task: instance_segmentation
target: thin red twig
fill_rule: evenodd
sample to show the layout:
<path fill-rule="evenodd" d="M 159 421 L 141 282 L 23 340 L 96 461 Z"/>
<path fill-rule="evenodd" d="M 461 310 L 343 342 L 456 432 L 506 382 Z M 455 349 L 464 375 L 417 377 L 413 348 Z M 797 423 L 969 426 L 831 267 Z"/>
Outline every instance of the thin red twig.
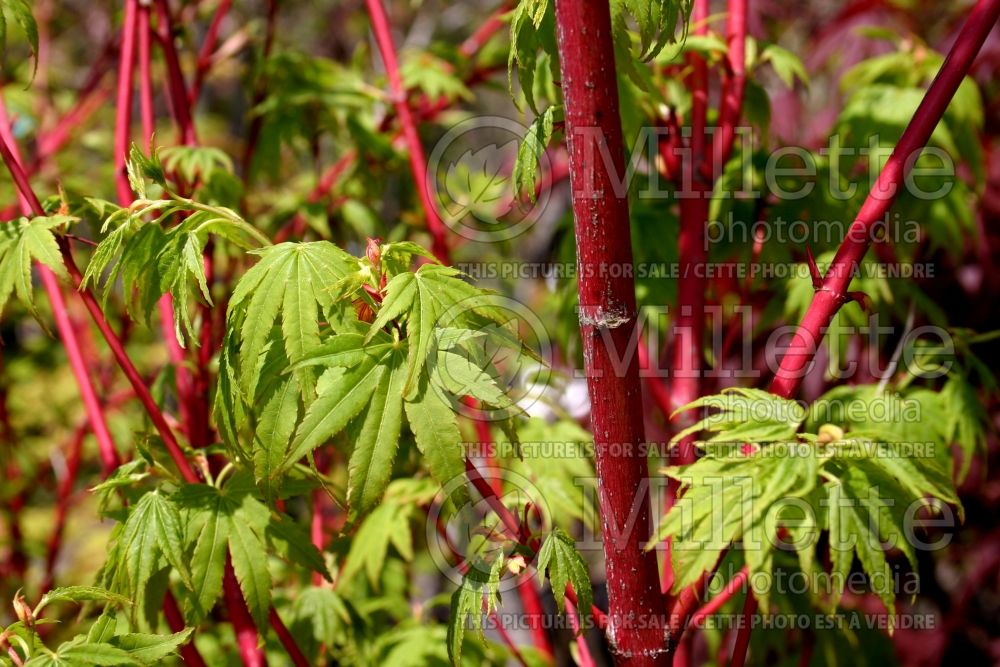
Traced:
<path fill-rule="evenodd" d="M 190 106 L 194 106 L 199 98 L 204 80 L 212 64 L 221 25 L 231 7 L 231 0 L 221 0 L 215 12 L 208 28 L 198 56 L 196 69 L 188 97 Z"/>
<path fill-rule="evenodd" d="M 40 278 L 49 298 L 53 317 L 66 354 L 79 389 L 86 413 L 97 442 L 103 463 L 107 466 L 117 467 L 120 461 L 99 400 L 73 323 L 70 318 L 57 277 L 48 267 L 39 263 L 38 268 Z M 0 152 L 12 175 L 18 190 L 23 214 L 27 216 L 45 216 L 42 205 L 34 195 L 21 166 L 22 162 L 8 122 L 5 106 L 0 98 Z"/>
<path fill-rule="evenodd" d="M 385 67 L 389 83 L 390 95 L 402 128 L 409 152 L 409 161 L 415 185 L 427 220 L 428 230 L 432 239 L 432 250 L 436 257 L 446 263 L 449 256 L 449 251 L 446 239 L 447 229 L 438 211 L 427 175 L 427 164 L 414 117 L 409 105 L 405 88 L 401 76 L 388 18 L 382 0 L 366 0 L 375 39 Z"/>
<path fill-rule="evenodd" d="M 888 211 L 912 166 L 923 149 L 1000 15 L 1000 0 L 980 0 L 971 11 L 941 67 L 859 211 L 814 297 L 781 362 L 777 373 L 770 386 L 770 392 L 787 399 L 794 396 L 815 355 L 825 330 L 836 313 L 848 301 L 847 290 L 854 272 L 872 243 L 874 229 Z M 738 630 L 730 665 L 744 665 L 749 644 L 751 619 L 756 612 L 757 602 L 753 595 L 748 595 L 743 610 L 743 623 Z"/>

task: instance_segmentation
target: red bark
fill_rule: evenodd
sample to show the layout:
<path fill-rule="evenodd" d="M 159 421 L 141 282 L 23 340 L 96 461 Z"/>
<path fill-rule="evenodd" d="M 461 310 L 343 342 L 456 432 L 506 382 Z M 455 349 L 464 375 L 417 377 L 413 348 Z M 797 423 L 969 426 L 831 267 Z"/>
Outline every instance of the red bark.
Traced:
<path fill-rule="evenodd" d="M 625 193 L 615 193 L 613 182 L 624 170 L 624 155 L 609 4 L 598 0 L 557 0 L 555 9 L 576 234 L 580 325 L 591 405 L 591 424 L 595 439 L 595 457 L 599 488 L 609 602 L 608 639 L 618 665 L 668 665 L 666 629 L 660 621 L 665 603 L 659 587 L 655 553 L 643 550 L 643 541 L 649 538 L 650 517 L 639 367 L 635 355 L 624 354 L 638 333 L 628 203 Z M 639 508 L 634 524 L 625 529 L 635 501 Z M 601 155 L 610 156 L 615 175 L 604 168 Z M 627 359 L 624 369 L 614 360 Z"/>

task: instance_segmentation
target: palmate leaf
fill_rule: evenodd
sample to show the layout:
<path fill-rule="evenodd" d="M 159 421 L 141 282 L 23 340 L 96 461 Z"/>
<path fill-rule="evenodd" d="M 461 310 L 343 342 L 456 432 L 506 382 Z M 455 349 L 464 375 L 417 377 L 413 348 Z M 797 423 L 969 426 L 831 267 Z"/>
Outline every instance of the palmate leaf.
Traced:
<path fill-rule="evenodd" d="M 718 410 L 678 433 L 671 439 L 671 445 L 690 435 L 703 431 L 713 433 L 706 442 L 771 442 L 792 440 L 806 415 L 805 409 L 794 401 L 784 399 L 764 391 L 748 388 L 730 388 L 720 394 L 702 397 L 678 409 L 674 414 L 688 410 L 707 407 Z"/>
<path fill-rule="evenodd" d="M 647 0 L 616 0 L 612 3 L 613 21 L 624 26 L 630 17 L 638 30 L 639 42 L 639 50 L 635 55 L 639 60 L 647 61 L 656 57 L 667 44 L 676 42 L 678 37 L 677 32 L 678 27 L 682 28 L 684 37 L 687 33 L 687 19 L 693 3 L 689 0 L 658 0 L 651 2 Z M 630 45 L 631 40 L 624 35 L 620 36 L 616 35 L 617 39 L 625 45 Z"/>
<path fill-rule="evenodd" d="M 157 665 L 163 660 L 176 653 L 181 646 L 189 641 L 195 628 L 188 628 L 182 631 L 167 635 L 162 635 L 143 633 L 129 633 L 111 638 L 108 643 L 127 652 L 140 663 L 144 665 Z"/>
<path fill-rule="evenodd" d="M 496 443 L 505 459 L 504 465 L 533 483 L 527 488 L 515 478 L 508 481 L 507 491 L 526 495 L 536 508 L 546 512 L 553 524 L 567 531 L 572 530 L 576 522 L 580 522 L 596 532 L 600 530 L 597 504 L 596 478 L 591 456 L 593 436 L 569 417 L 552 423 L 541 417 L 533 417 L 517 425 L 520 444 L 498 439 Z M 554 456 L 551 443 L 558 443 L 558 453 Z"/>
<path fill-rule="evenodd" d="M 415 478 L 403 478 L 391 482 L 381 503 L 369 514 L 360 521 L 356 532 L 350 539 L 350 548 L 337 581 L 346 584 L 363 571 L 373 589 L 378 590 L 387 572 L 386 561 L 391 546 L 406 561 L 413 560 L 413 539 L 411 521 L 417 508 L 431 502 L 439 491 L 431 480 Z"/>
<path fill-rule="evenodd" d="M 49 216 L 29 219 L 24 217 L 0 226 L 0 313 L 13 293 L 37 320 L 38 314 L 34 306 L 31 272 L 33 261 L 46 266 L 62 279 L 68 279 L 54 232 L 55 228 L 74 223 L 78 219 L 66 216 Z"/>
<path fill-rule="evenodd" d="M 304 620 L 311 629 L 313 638 L 319 644 L 330 647 L 337 645 L 345 633 L 352 629 L 352 625 L 362 620 L 349 601 L 330 588 L 313 586 L 304 590 L 295 600 L 295 618 Z"/>
<path fill-rule="evenodd" d="M 117 280 L 121 279 L 129 315 L 140 322 L 147 323 L 160 297 L 169 293 L 172 297 L 177 339 L 183 344 L 185 340 L 198 341 L 190 313 L 194 300 L 199 297 L 206 303 L 212 304 L 212 298 L 206 276 L 203 255 L 210 237 L 224 239 L 245 250 L 267 240 L 229 209 L 206 207 L 189 200 L 177 199 L 158 200 L 137 200 L 130 209 L 111 208 L 103 228 L 108 233 L 98 246 L 85 272 L 83 286 L 97 284 L 103 277 L 102 296 L 105 305 Z M 175 215 L 182 219 L 168 227 L 164 225 Z M 153 215 L 158 216 L 156 222 L 147 222 L 144 218 Z"/>
<path fill-rule="evenodd" d="M 417 271 L 398 274 L 390 280 L 385 289 L 385 296 L 377 316 L 370 326 L 366 339 L 370 340 L 393 320 L 402 319 L 406 323 L 409 346 L 404 392 L 409 397 L 416 389 L 418 375 L 431 352 L 436 327 L 458 327 L 478 316 L 503 326 L 510 318 L 496 304 L 490 293 L 472 286 L 460 278 L 461 273 L 456 269 L 435 264 L 424 264 Z"/>
<path fill-rule="evenodd" d="M 324 385 L 324 390 L 310 406 L 298 430 L 285 463 L 285 469 L 319 445 L 348 426 L 354 417 L 359 417 L 352 425 L 351 439 L 354 445 L 348 468 L 348 499 L 352 520 L 366 512 L 380 500 L 389 481 L 402 426 L 403 392 L 405 369 L 406 345 L 400 341 L 393 342 L 384 334 L 379 334 L 373 344 L 365 346 L 363 337 L 355 334 L 344 334 L 333 338 L 331 343 L 314 351 L 303 363 L 307 365 L 322 364 L 336 369 L 336 379 Z"/>
<path fill-rule="evenodd" d="M 402 61 L 400 65 L 400 72 L 405 89 L 409 91 L 418 90 L 425 94 L 429 100 L 438 100 L 445 97 L 450 103 L 460 99 L 471 102 L 473 96 L 460 77 L 456 75 L 453 67 L 447 62 L 427 52 L 405 51 L 402 55 Z"/>
<path fill-rule="evenodd" d="M 330 321 L 334 303 L 333 286 L 357 265 L 357 260 L 328 241 L 308 243 L 284 243 L 256 251 L 261 260 L 245 274 L 235 288 L 228 310 L 229 327 L 239 329 L 239 380 L 245 396 L 254 397 L 259 379 L 260 367 L 272 329 L 280 314 L 282 335 L 288 360 L 294 364 L 320 344 L 320 318 Z M 315 382 L 311 369 L 303 367 L 296 370 L 296 376 L 304 395 L 311 392 Z"/>
<path fill-rule="evenodd" d="M 753 541 L 743 546 L 748 550 L 763 550 L 748 557 L 748 562 L 763 567 L 770 563 L 767 552 L 772 546 L 772 536 L 761 536 L 758 531 L 765 523 L 768 513 L 776 502 L 791 498 L 807 498 L 817 481 L 819 460 L 811 446 L 802 446 L 791 452 L 766 446 L 749 455 L 743 455 L 740 447 L 709 446 L 705 457 L 688 466 L 664 468 L 663 472 L 681 483 L 680 496 L 663 519 L 649 548 L 668 537 L 673 539 L 671 554 L 675 574 L 674 591 L 679 591 L 697 581 L 703 573 L 713 568 L 723 552 L 754 528 Z"/>
<path fill-rule="evenodd" d="M 899 398 L 891 395 L 880 397 L 888 402 L 889 419 L 870 421 L 873 412 L 851 409 L 844 401 L 858 400 L 863 407 L 875 397 L 863 387 L 852 387 L 824 397 L 812 411 L 809 427 L 816 428 L 818 419 L 850 419 L 842 422 L 849 432 L 828 423 L 819 429 L 821 435 L 799 434 L 805 443 L 766 442 L 766 438 L 753 436 L 766 444 L 746 447 L 737 436 L 729 446 L 706 444 L 705 457 L 684 468 L 668 468 L 663 472 L 682 482 L 681 496 L 659 526 L 657 539 L 672 538 L 676 590 L 682 589 L 715 565 L 722 552 L 735 542 L 742 541 L 743 554 L 752 574 L 771 570 L 778 527 L 784 520 L 796 520 L 790 527 L 803 571 L 813 571 L 813 563 L 826 560 L 813 553 L 819 530 L 830 530 L 829 548 L 835 589 L 829 605 L 835 607 L 856 556 L 875 590 L 891 613 L 894 609 L 894 584 L 884 550 L 897 547 L 916 569 L 915 551 L 906 538 L 907 510 L 916 503 L 929 504 L 928 497 L 957 506 L 961 518 L 962 509 L 949 473 L 951 463 L 930 448 L 922 455 L 914 455 L 899 444 L 940 440 L 933 424 L 912 424 L 900 418 Z M 727 416 L 714 429 L 745 435 L 748 429 L 759 428 L 751 423 L 743 427 Z M 768 590 L 753 590 L 765 609 L 768 603 Z M 781 435 L 777 426 L 765 424 L 763 434 Z M 807 508 L 805 520 L 784 510 Z"/>
<path fill-rule="evenodd" d="M 830 482 L 826 485 L 827 498 L 821 501 L 819 512 L 828 512 L 825 522 L 830 531 L 829 548 L 834 582 L 837 586 L 830 602 L 835 606 L 843 589 L 855 555 L 870 579 L 872 587 L 882 600 L 890 614 L 894 614 L 895 590 L 891 571 L 883 551 L 891 548 L 900 549 L 916 572 L 917 567 L 916 554 L 907 536 L 910 522 L 906 512 L 915 503 L 928 504 L 928 496 L 957 507 L 960 520 L 965 515 L 950 476 L 949 468 L 936 456 L 916 456 L 892 443 L 877 443 L 848 439 L 827 445 L 832 457 L 823 469 Z"/>
<path fill-rule="evenodd" d="M 112 578 L 118 590 L 125 591 L 134 602 L 132 613 L 142 608 L 150 578 L 164 561 L 176 570 L 189 589 L 193 586 L 187 560 L 183 553 L 182 523 L 177 506 L 168 498 L 157 492 L 148 492 L 142 496 L 130 511 L 117 540 L 117 556 Z"/>
<path fill-rule="evenodd" d="M 323 386 L 321 393 L 310 406 L 292 442 L 283 470 L 322 443 L 351 425 L 351 441 L 355 444 L 349 463 L 348 496 L 352 519 L 366 512 L 380 500 L 389 481 L 401 429 L 404 408 L 417 444 L 432 475 L 442 486 L 464 475 L 462 441 L 453 408 L 424 375 L 419 378 L 416 392 L 404 399 L 405 391 L 406 361 L 409 357 L 407 340 L 393 342 L 386 333 L 378 331 L 368 345 L 358 334 L 341 334 L 311 353 L 301 364 L 328 366 L 334 374 Z M 502 405 L 506 397 L 490 393 L 488 397 Z M 462 499 L 466 489 L 456 489 L 456 500 Z"/>
<path fill-rule="evenodd" d="M 941 401 L 948 416 L 944 422 L 947 432 L 947 443 L 956 443 L 962 452 L 962 459 L 957 481 L 962 482 L 968 474 L 973 457 L 977 454 L 985 455 L 987 447 L 987 433 L 990 426 L 990 418 L 982 402 L 977 395 L 973 386 L 959 373 L 953 373 L 946 383 L 940 395 Z"/>
<path fill-rule="evenodd" d="M 159 156 L 162 162 L 162 167 L 165 172 L 175 172 L 189 184 L 193 184 L 199 180 L 205 181 L 211 179 L 216 172 L 233 173 L 234 167 L 231 157 L 220 149 L 214 147 L 182 145 L 162 148 L 159 152 Z"/>
<path fill-rule="evenodd" d="M 98 666 L 141 665 L 145 664 L 125 650 L 109 643 L 89 643 L 83 635 L 60 645 L 54 653 L 45 652 L 37 654 L 24 663 L 25 667 L 85 667 Z"/>
<path fill-rule="evenodd" d="M 590 615 L 593 599 L 592 589 L 587 564 L 577 549 L 571 537 L 560 529 L 556 529 L 547 536 L 538 553 L 537 570 L 540 578 L 547 574 L 552 587 L 553 596 L 559 609 L 565 613 L 565 598 L 567 587 L 571 583 L 577 596 L 578 605 L 577 612 L 582 620 Z M 586 627 L 581 621 L 580 627 Z"/>
<path fill-rule="evenodd" d="M 410 523 L 415 507 L 412 503 L 395 502 L 390 499 L 376 507 L 362 522 L 351 540 L 351 546 L 338 580 L 347 583 L 363 570 L 372 588 L 379 590 L 384 564 L 391 544 L 407 560 L 412 560 L 412 540 Z"/>
<path fill-rule="evenodd" d="M 334 367 L 334 378 L 323 386 L 320 393 L 308 408 L 286 455 L 282 469 L 286 470 L 307 454 L 331 437 L 342 431 L 367 405 L 370 399 L 383 383 L 389 361 L 395 355 L 395 344 L 383 336 L 373 345 L 365 346 L 363 336 L 356 334 L 344 334 L 333 338 L 331 343 L 314 351 L 303 363 L 307 365 L 323 364 Z M 383 394 L 387 389 L 383 386 Z"/>
<path fill-rule="evenodd" d="M 463 578 L 462 584 L 453 594 L 451 600 L 447 638 L 448 654 L 453 666 L 460 667 L 465 632 L 470 622 L 478 629 L 481 641 L 485 641 L 481 620 L 484 614 L 489 614 L 497 608 L 499 603 L 499 587 L 504 561 L 503 557 L 498 557 L 491 565 L 480 561 L 474 562 Z"/>
<path fill-rule="evenodd" d="M 222 490 L 206 485 L 184 485 L 173 497 L 177 505 L 184 510 L 188 543 L 195 543 L 190 558 L 192 584 L 186 607 L 188 618 L 198 621 L 209 613 L 221 594 L 224 571 L 228 551 L 236 576 L 258 628 L 266 628 L 270 597 L 271 577 L 268 567 L 268 546 L 288 561 L 321 573 L 326 579 L 331 578 L 322 557 L 305 532 L 290 519 L 271 510 L 254 497 L 253 481 L 245 473 L 239 473 L 228 481 Z"/>
<path fill-rule="evenodd" d="M 762 50 L 758 62 L 763 63 L 768 62 L 785 85 L 789 88 L 793 88 L 796 79 L 807 85 L 810 83 L 808 73 L 802 61 L 797 55 L 778 45 L 772 43 L 765 46 Z"/>

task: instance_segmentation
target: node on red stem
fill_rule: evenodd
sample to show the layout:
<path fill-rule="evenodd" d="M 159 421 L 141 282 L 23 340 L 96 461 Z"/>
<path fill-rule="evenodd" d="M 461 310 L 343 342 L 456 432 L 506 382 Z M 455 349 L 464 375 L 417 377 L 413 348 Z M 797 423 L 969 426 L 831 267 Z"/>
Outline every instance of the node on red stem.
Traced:
<path fill-rule="evenodd" d="M 559 52 L 577 249 L 579 307 L 585 366 L 591 403 L 591 425 L 595 438 L 595 458 L 600 498 L 609 602 L 608 638 L 618 665 L 668 665 L 666 627 L 655 621 L 664 615 L 655 554 L 641 548 L 649 535 L 650 517 L 648 494 L 636 493 L 647 487 L 641 390 L 636 356 L 623 354 L 636 334 L 637 323 L 634 284 L 630 270 L 612 273 L 620 277 L 606 278 L 600 267 L 631 267 L 633 261 L 627 198 L 616 196 L 610 173 L 587 158 L 598 154 L 596 141 L 604 141 L 616 173 L 624 173 L 624 153 L 617 86 L 609 4 L 598 0 L 557 0 L 555 7 L 557 42 Z M 634 523 L 623 535 L 635 501 L 639 504 Z M 623 372 L 611 357 L 630 359 Z M 626 453 L 612 456 L 612 444 Z"/>

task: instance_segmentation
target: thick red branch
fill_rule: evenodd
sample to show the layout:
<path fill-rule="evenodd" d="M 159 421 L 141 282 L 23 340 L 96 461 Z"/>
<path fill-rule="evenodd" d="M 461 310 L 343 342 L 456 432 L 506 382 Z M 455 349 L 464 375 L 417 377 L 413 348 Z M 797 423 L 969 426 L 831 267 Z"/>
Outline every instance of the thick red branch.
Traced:
<path fill-rule="evenodd" d="M 560 60 L 576 239 L 580 326 L 591 407 L 591 426 L 595 439 L 595 458 L 600 500 L 609 603 L 608 640 L 618 665 L 669 665 L 666 629 L 660 621 L 664 602 L 659 586 L 655 553 L 642 549 L 651 529 L 639 367 L 635 355 L 626 353 L 638 332 L 627 193 L 617 191 L 611 169 L 624 174 L 624 153 L 609 5 L 601 0 L 557 0 L 555 7 L 557 39 Z M 638 510 L 630 526 L 634 502 Z M 606 165 L 602 156 L 610 157 L 611 165 Z M 617 360 L 628 359 L 623 368 Z"/>

